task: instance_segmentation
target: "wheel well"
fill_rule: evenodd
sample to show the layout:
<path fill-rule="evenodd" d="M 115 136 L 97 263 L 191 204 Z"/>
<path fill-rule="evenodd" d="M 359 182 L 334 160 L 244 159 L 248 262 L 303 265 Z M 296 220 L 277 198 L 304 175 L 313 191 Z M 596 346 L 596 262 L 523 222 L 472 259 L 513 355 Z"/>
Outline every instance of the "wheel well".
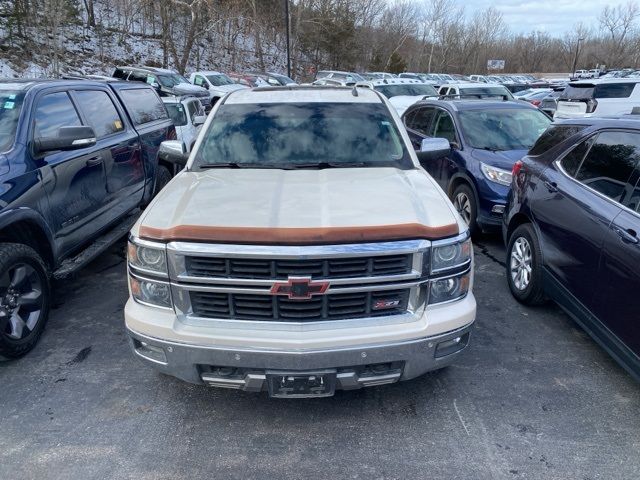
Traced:
<path fill-rule="evenodd" d="M 451 198 L 455 190 L 459 185 L 464 184 L 468 186 L 472 191 L 476 197 L 477 201 L 477 194 L 475 188 L 469 180 L 461 176 L 458 176 L 452 180 L 447 191 L 449 198 Z"/>
<path fill-rule="evenodd" d="M 46 234 L 35 222 L 27 220 L 21 220 L 4 227 L 0 232 L 0 242 L 4 242 L 24 244 L 29 246 L 39 253 L 42 258 L 50 268 L 54 268 L 55 264 L 52 249 Z"/>
<path fill-rule="evenodd" d="M 176 165 L 169 162 L 166 162 L 162 160 L 160 160 L 158 164 L 158 166 L 162 166 L 168 169 L 172 176 L 175 176 L 176 172 Z"/>
<path fill-rule="evenodd" d="M 513 231 L 521 225 L 528 223 L 531 223 L 529 218 L 525 215 L 521 213 L 517 213 L 517 214 L 513 216 L 509 223 L 505 240 L 508 241 Z"/>

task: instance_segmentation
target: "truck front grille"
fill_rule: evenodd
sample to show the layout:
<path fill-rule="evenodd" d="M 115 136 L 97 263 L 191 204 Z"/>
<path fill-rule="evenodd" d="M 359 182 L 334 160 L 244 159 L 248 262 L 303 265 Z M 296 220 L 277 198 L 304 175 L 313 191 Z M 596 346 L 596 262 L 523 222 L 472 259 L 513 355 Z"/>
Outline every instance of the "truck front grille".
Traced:
<path fill-rule="evenodd" d="M 349 293 L 340 293 L 317 296 L 307 300 L 295 300 L 282 296 L 267 295 L 192 291 L 190 295 L 191 305 L 195 316 L 209 318 L 289 322 L 321 321 L 401 314 L 407 312 L 410 289 L 399 289 Z"/>
<path fill-rule="evenodd" d="M 209 277 L 255 279 L 285 279 L 291 276 L 307 276 L 316 279 L 347 278 L 405 274 L 411 272 L 411 254 L 397 255 L 324 259 L 281 259 L 275 260 L 261 259 L 222 258 L 194 256 L 186 257 L 186 267 L 187 275 L 197 277 Z"/>

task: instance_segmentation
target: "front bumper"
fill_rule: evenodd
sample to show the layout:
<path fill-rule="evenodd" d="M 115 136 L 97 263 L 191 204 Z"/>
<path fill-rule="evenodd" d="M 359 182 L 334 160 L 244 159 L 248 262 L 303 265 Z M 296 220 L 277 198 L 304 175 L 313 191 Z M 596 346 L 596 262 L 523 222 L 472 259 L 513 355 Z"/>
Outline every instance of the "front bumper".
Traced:
<path fill-rule="evenodd" d="M 473 322 L 463 327 L 438 335 L 406 341 L 344 348 L 298 351 L 292 350 L 276 351 L 195 345 L 160 340 L 128 329 L 131 346 L 135 355 L 144 362 L 164 373 L 192 383 L 257 392 L 267 390 L 266 374 L 280 372 L 294 372 L 331 371 L 336 373 L 336 389 L 354 389 L 412 379 L 429 371 L 440 369 L 452 363 L 468 345 Z"/>

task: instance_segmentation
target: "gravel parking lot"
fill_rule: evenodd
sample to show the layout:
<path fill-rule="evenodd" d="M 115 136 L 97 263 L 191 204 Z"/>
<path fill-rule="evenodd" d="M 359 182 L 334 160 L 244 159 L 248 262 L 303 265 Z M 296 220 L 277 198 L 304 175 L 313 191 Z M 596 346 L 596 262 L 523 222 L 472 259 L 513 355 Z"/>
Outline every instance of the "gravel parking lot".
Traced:
<path fill-rule="evenodd" d="M 504 281 L 504 249 L 498 236 L 484 238 L 476 247 L 476 288 L 478 315 L 470 349 L 457 365 L 406 383 L 342 393 L 328 399 L 278 400 L 265 396 L 191 385 L 160 375 L 139 363 L 130 353 L 123 326 L 123 308 L 127 295 L 122 242 L 67 283 L 57 285 L 56 304 L 42 341 L 32 353 L 18 361 L 0 363 L 0 479 L 65 478 L 303 478 L 592 479 L 637 479 L 640 471 L 640 386 L 555 305 L 531 310 L 514 302 Z"/>

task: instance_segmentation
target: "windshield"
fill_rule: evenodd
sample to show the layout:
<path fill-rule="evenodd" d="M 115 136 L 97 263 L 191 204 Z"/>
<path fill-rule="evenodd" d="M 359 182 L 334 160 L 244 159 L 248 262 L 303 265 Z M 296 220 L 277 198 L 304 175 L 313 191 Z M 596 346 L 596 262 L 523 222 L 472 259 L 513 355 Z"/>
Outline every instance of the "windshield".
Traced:
<path fill-rule="evenodd" d="M 292 79 L 284 75 L 278 74 L 269 74 L 273 77 L 278 80 L 281 84 L 285 85 L 290 84 L 295 84 L 296 82 Z"/>
<path fill-rule="evenodd" d="M 189 83 L 185 78 L 177 74 L 164 74 L 160 75 L 157 75 L 158 79 L 161 85 L 165 87 L 170 88 L 182 83 Z"/>
<path fill-rule="evenodd" d="M 213 75 L 207 75 L 206 77 L 212 85 L 216 86 L 229 85 L 235 84 L 235 82 L 225 75 L 223 74 L 217 74 Z"/>
<path fill-rule="evenodd" d="M 7 90 L 5 91 L 0 91 L 0 152 L 6 151 L 13 145 L 17 128 L 19 116 L 24 98 L 24 93 L 20 91 L 15 91 Z"/>
<path fill-rule="evenodd" d="M 175 126 L 183 126 L 187 124 L 187 119 L 184 106 L 180 103 L 165 103 L 165 106 L 168 113 Z"/>
<path fill-rule="evenodd" d="M 521 108 L 502 108 L 491 110 L 469 110 L 460 112 L 459 116 L 463 132 L 468 144 L 474 148 L 499 151 L 514 150 L 529 150 L 552 121 L 537 109 Z"/>
<path fill-rule="evenodd" d="M 379 85 L 374 87 L 375 90 L 380 92 L 388 98 L 401 95 L 406 96 L 438 96 L 437 91 L 431 85 L 413 84 L 397 84 L 393 85 Z"/>
<path fill-rule="evenodd" d="M 195 158 L 193 168 L 211 168 L 217 165 L 252 168 L 320 168 L 348 166 L 377 167 L 385 166 L 408 169 L 413 166 L 400 133 L 387 109 L 383 104 L 373 103 L 276 103 L 272 104 L 226 104 L 220 107 L 204 137 L 202 145 Z"/>
<path fill-rule="evenodd" d="M 469 87 L 459 87 L 460 95 L 466 95 L 482 97 L 501 96 L 505 96 L 511 99 L 513 98 L 512 94 L 505 88 L 496 86 L 492 87 L 491 86 L 483 87 Z"/>

